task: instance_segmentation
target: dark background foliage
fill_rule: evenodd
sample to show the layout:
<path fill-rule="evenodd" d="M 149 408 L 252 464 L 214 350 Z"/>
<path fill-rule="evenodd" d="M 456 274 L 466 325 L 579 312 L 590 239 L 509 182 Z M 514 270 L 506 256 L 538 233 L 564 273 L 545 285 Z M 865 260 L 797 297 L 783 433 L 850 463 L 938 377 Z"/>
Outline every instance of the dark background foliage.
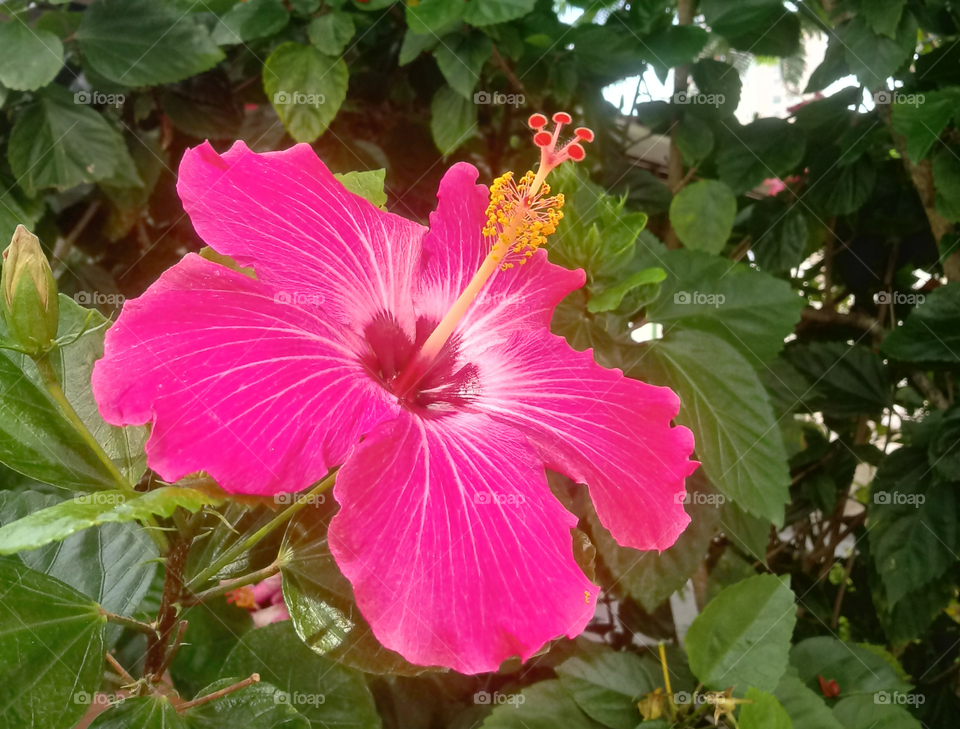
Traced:
<path fill-rule="evenodd" d="M 958 602 L 960 419 L 954 381 L 960 369 L 960 6 L 950 0 L 572 0 L 245 0 L 104 0 L 73 2 L 7 0 L 0 7 L 0 240 L 8 241 L 18 223 L 37 233 L 49 254 L 62 296 L 60 334 L 81 333 L 86 314 L 67 297 L 111 315 L 188 252 L 202 249 L 175 192 L 182 151 L 208 138 L 221 151 L 238 139 L 263 152 L 307 141 L 335 172 L 385 170 L 385 178 L 363 177 L 363 191 L 399 214 L 426 222 L 443 171 L 457 159 L 476 164 L 484 181 L 535 162 L 525 118 L 534 111 L 566 110 L 597 133 L 585 162 L 550 181 L 567 196 L 566 218 L 548 246 L 552 261 L 587 271 L 587 286 L 560 304 L 552 328 L 605 365 L 678 391 L 684 403 L 677 422 L 694 430 L 701 468 L 689 482 L 691 525 L 674 547 L 659 555 L 620 548 L 600 525 L 583 489 L 557 478 L 551 486 L 580 522 L 575 538 L 581 564 L 604 588 L 602 605 L 586 636 L 485 677 L 422 672 L 381 648 L 367 631 L 324 541 L 334 502 L 305 509 L 265 539 L 244 542 L 274 516 L 264 504 L 231 502 L 199 479 L 165 492 L 144 470 L 144 429 L 113 430 L 100 421 L 89 391 L 90 367 L 102 351 L 102 328 L 60 349 L 65 394 L 125 478 L 153 500 L 122 523 L 85 522 L 63 492 L 112 488 L 112 480 L 47 395 L 41 373 L 20 354 L 0 353 L 0 515 L 6 526 L 64 503 L 61 519 L 1 530 L 0 726 L 73 727 L 87 711 L 75 691 L 115 693 L 124 680 L 102 661 L 108 649 L 134 680 L 159 666 L 183 698 L 206 695 L 258 671 L 264 681 L 224 699 L 180 712 L 148 690 L 99 716 L 96 726 L 198 726 L 527 727 L 705 726 L 715 706 L 677 705 L 666 688 L 655 643 L 664 640 L 672 692 L 733 689 L 741 729 L 917 727 L 953 729 L 960 714 Z M 788 84 L 802 77 L 806 45 L 826 37 L 826 54 L 804 90 L 808 104 L 744 124 L 735 116 L 750 62 L 777 64 Z M 247 612 L 217 596 L 193 605 L 193 591 L 270 568 L 279 554 L 291 622 L 253 631 Z M 604 98 L 603 88 L 651 69 L 671 86 L 672 100 L 635 99 L 621 110 Z M 100 610 L 167 626 L 188 623 L 185 643 L 170 663 L 134 624 L 103 624 Z M 291 694 L 325 694 L 323 705 L 277 706 L 271 684 Z M 173 571 L 192 587 L 161 597 Z M 287 103 L 290 94 L 323 96 L 323 103 Z M 659 142 L 662 156 L 637 151 L 644 142 Z M 159 525 L 171 538 L 144 538 Z"/>

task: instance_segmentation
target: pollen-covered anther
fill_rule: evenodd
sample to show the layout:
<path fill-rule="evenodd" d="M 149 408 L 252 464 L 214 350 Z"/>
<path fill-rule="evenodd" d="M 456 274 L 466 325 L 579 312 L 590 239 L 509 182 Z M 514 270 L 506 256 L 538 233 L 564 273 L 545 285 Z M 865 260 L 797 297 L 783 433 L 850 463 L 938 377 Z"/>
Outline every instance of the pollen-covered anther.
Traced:
<path fill-rule="evenodd" d="M 486 211 L 487 219 L 483 232 L 486 237 L 491 238 L 491 254 L 505 270 L 513 267 L 514 263 L 524 264 L 556 229 L 562 215 L 563 195 L 549 196 L 550 187 L 543 183 L 530 195 L 535 176 L 533 172 L 527 172 L 519 181 L 515 181 L 510 171 L 493 181 L 490 194 L 490 202 Z"/>

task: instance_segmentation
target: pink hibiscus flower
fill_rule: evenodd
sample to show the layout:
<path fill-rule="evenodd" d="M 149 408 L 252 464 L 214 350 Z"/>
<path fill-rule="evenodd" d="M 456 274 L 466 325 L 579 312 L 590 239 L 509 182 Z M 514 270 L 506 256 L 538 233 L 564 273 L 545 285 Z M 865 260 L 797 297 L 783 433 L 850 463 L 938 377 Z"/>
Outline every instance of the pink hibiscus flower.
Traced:
<path fill-rule="evenodd" d="M 207 143 L 184 154 L 177 189 L 198 233 L 215 250 L 256 271 L 256 279 L 191 254 L 169 270 L 138 299 L 127 301 L 94 370 L 93 387 L 103 418 L 115 425 L 153 423 L 147 450 L 149 465 L 169 482 L 204 469 L 228 492 L 269 494 L 302 490 L 342 463 L 333 493 L 341 508 L 329 527 L 329 546 L 377 640 L 416 664 L 445 666 L 468 673 L 496 670 L 511 655 L 526 659 L 553 638 L 578 635 L 592 617 L 599 588 L 587 579 L 574 560 L 570 530 L 577 522 L 548 489 L 545 466 L 588 486 L 601 521 L 620 544 L 643 550 L 668 548 L 690 521 L 681 504 L 685 478 L 694 470 L 692 433 L 669 424 L 680 406 L 676 395 L 596 365 L 590 352 L 576 352 L 548 329 L 555 304 L 585 282 L 584 273 L 552 265 L 539 247 L 558 222 L 562 197 L 551 198 L 543 178 L 560 162 L 584 157 L 579 141 L 593 139 L 588 129 L 558 149 L 559 132 L 570 116 L 558 113 L 552 134 L 542 114 L 530 118 L 541 153 L 541 169 L 515 182 L 508 173 L 487 190 L 470 164 L 455 164 L 442 179 L 429 231 L 347 191 L 306 144 L 278 153 L 254 154 L 241 141 L 221 156 Z"/>

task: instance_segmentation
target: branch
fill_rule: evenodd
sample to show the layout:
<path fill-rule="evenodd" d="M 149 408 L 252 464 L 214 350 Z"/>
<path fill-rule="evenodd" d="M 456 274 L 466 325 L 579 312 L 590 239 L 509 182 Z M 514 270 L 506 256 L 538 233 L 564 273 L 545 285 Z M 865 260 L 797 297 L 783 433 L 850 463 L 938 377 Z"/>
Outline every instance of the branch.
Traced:
<path fill-rule="evenodd" d="M 100 608 L 100 613 L 108 622 L 112 622 L 131 629 L 154 637 L 158 634 L 155 627 L 149 624 L 130 618 L 115 614 Z"/>
<path fill-rule="evenodd" d="M 527 91 L 523 83 L 516 75 L 509 65 L 499 52 L 498 48 L 494 44 L 492 54 L 492 59 L 495 65 L 503 72 L 511 86 L 517 91 L 527 97 Z"/>
<path fill-rule="evenodd" d="M 882 337 L 885 333 L 879 321 L 873 317 L 863 314 L 838 312 L 832 309 L 817 309 L 810 307 L 805 307 L 801 312 L 802 320 L 813 323 L 851 326 L 868 331 L 875 336 Z"/>
<path fill-rule="evenodd" d="M 234 692 L 242 689 L 254 683 L 259 682 L 260 678 L 259 674 L 253 673 L 249 678 L 210 694 L 179 705 L 175 708 L 180 714 L 190 709 L 220 698 Z"/>
<path fill-rule="evenodd" d="M 910 378 L 914 384 L 927 400 L 939 410 L 946 410 L 949 406 L 949 401 L 929 378 L 923 372 L 915 371 L 910 374 Z"/>

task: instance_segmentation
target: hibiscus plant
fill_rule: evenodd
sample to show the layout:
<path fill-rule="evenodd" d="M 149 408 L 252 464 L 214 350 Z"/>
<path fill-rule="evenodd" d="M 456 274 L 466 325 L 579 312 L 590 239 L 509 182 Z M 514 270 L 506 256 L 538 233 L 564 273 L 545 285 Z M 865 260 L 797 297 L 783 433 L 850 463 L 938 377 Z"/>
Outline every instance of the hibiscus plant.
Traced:
<path fill-rule="evenodd" d="M 960 409 L 955 396 L 960 363 L 960 8 L 951 0 L 407 0 L 5 0 L 0 3 L 0 714 L 0 727 L 49 729 L 325 729 L 695 729 L 954 729 L 960 712 Z"/>

